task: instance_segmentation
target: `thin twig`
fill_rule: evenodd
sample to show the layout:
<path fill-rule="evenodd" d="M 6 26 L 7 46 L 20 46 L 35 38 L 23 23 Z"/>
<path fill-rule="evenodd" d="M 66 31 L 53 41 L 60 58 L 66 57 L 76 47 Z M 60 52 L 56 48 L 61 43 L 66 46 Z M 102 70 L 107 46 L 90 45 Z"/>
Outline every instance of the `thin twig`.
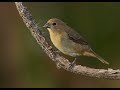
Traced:
<path fill-rule="evenodd" d="M 37 43 L 41 46 L 44 51 L 51 59 L 52 60 L 54 61 L 59 68 L 62 68 L 66 70 L 74 73 L 83 75 L 91 77 L 101 78 L 108 79 L 120 80 L 120 72 L 119 68 L 118 70 L 108 69 L 97 69 L 84 66 L 78 65 L 76 65 L 70 69 L 69 68 L 71 64 L 68 59 L 67 59 L 62 56 L 58 54 L 60 53 L 55 52 L 53 49 L 46 40 L 44 36 L 43 36 L 41 31 L 39 27 L 37 25 L 31 14 L 29 12 L 26 6 L 21 2 L 15 2 L 15 4 L 19 13 L 23 20 L 25 24 L 28 28 L 30 31 L 32 35 L 37 41 Z"/>

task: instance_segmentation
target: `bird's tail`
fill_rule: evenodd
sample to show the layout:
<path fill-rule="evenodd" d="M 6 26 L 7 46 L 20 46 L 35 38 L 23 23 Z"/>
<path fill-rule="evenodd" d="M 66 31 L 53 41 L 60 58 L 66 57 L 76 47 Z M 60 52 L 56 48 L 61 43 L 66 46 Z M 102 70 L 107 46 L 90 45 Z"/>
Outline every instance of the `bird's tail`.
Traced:
<path fill-rule="evenodd" d="M 90 52 L 86 52 L 87 56 L 91 56 L 96 58 L 102 62 L 103 63 L 108 64 L 110 64 L 101 57 L 92 50 Z"/>

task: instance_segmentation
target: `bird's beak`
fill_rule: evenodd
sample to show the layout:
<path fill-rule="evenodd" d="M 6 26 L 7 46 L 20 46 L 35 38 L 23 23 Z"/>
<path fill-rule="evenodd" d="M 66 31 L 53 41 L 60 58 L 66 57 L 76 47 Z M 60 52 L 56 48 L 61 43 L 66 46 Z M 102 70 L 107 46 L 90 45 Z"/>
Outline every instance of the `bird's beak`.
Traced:
<path fill-rule="evenodd" d="M 49 28 L 50 28 L 50 24 L 48 23 L 47 23 L 42 27 Z"/>

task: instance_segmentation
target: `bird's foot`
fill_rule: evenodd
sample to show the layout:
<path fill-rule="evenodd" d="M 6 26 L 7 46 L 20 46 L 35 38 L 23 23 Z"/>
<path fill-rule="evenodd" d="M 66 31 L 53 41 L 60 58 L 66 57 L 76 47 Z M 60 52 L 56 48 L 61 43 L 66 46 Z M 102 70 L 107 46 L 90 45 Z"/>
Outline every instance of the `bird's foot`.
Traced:
<path fill-rule="evenodd" d="M 72 70 L 71 69 L 76 65 L 76 57 L 73 62 L 69 65 L 68 69 Z"/>
<path fill-rule="evenodd" d="M 56 53 L 60 53 L 60 51 L 58 49 L 57 51 L 53 51 Z"/>

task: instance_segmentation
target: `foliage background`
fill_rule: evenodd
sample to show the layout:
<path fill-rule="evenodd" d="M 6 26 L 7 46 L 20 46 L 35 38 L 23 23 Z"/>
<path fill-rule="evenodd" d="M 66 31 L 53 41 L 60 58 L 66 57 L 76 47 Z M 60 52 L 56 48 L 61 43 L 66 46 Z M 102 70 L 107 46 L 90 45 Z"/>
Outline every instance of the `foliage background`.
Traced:
<path fill-rule="evenodd" d="M 20 16 L 19 15 L 14 3 L 10 3 L 1 2 L 0 5 L 0 87 L 46 87 L 44 88 L 52 87 L 56 88 L 61 87 L 59 88 L 67 87 L 71 88 L 86 87 L 100 88 L 103 87 L 107 88 L 108 87 L 112 88 L 115 87 L 120 87 L 120 80 L 109 80 L 92 78 L 79 75 L 66 71 L 62 69 L 57 69 L 56 66 L 42 50 L 35 40 L 31 35 L 29 31 L 24 24 Z M 110 2 L 90 2 L 92 3 L 86 2 L 58 2 L 60 3 L 54 2 L 41 2 L 29 3 L 27 2 L 25 3 L 34 17 L 39 26 L 43 26 L 46 23 L 48 19 L 55 17 L 61 19 L 77 31 L 84 37 L 85 37 L 90 44 L 93 49 L 111 64 L 108 66 L 103 64 L 95 58 L 85 57 L 81 56 L 77 62 L 77 64 L 85 65 L 90 67 L 99 68 L 108 68 L 119 69 L 120 67 L 120 11 L 120 3 Z M 47 30 L 41 27 L 41 28 L 50 43 L 49 35 Z M 67 58 L 74 59 L 66 56 Z"/>

